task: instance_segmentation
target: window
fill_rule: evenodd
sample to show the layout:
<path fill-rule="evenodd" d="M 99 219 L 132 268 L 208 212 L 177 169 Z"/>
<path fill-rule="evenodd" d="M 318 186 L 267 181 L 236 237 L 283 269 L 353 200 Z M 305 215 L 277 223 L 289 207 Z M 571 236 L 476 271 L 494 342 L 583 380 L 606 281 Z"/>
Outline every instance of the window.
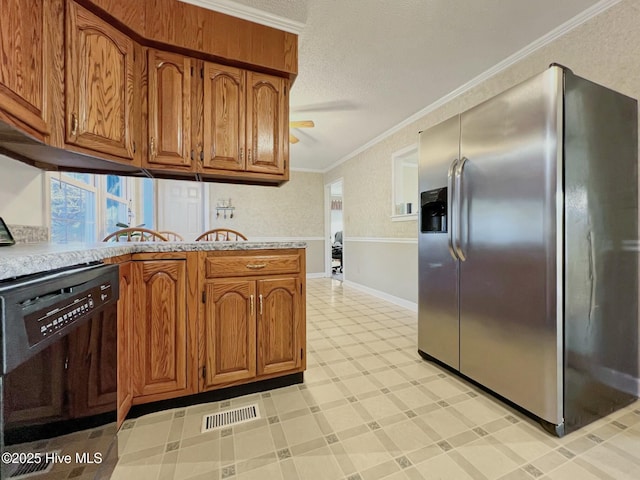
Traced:
<path fill-rule="evenodd" d="M 414 220 L 417 219 L 418 202 L 418 145 L 414 144 L 392 154 L 392 180 L 393 184 L 392 201 L 392 221 Z"/>
<path fill-rule="evenodd" d="M 129 225 L 142 225 L 152 229 L 155 209 L 153 190 L 154 185 L 152 179 L 141 179 L 111 175 L 98 175 L 79 173 L 62 172 L 49 174 L 50 202 L 50 219 L 51 241 L 57 243 L 80 242 L 97 242 L 113 231 Z M 137 222 L 136 218 L 144 219 L 142 223 Z"/>
<path fill-rule="evenodd" d="M 130 179 L 113 175 L 108 175 L 103 179 L 106 183 L 105 188 L 106 214 L 106 225 L 105 236 L 125 226 L 131 226 L 134 215 L 132 207 L 132 191 Z"/>
<path fill-rule="evenodd" d="M 96 201 L 97 191 L 92 178 L 80 178 L 74 174 L 69 174 L 62 178 L 51 178 L 50 183 L 51 240 L 56 243 L 79 242 L 96 242 L 96 213 L 97 205 Z"/>

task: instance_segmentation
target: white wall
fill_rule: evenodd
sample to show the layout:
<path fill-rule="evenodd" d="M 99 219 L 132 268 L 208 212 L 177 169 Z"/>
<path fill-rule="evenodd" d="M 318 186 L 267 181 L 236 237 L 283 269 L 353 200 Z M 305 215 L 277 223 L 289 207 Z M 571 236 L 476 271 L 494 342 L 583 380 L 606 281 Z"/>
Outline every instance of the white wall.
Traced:
<path fill-rule="evenodd" d="M 462 112 L 544 70 L 552 63 L 559 63 L 572 69 L 576 74 L 636 98 L 640 98 L 640 27 L 640 2 L 636 0 L 624 0 L 609 9 L 556 39 L 428 113 L 419 119 L 326 173 L 324 183 L 330 183 L 341 176 L 344 180 L 344 229 L 347 247 L 345 251 L 345 278 L 364 286 L 398 298 L 403 301 L 417 302 L 417 288 L 403 288 L 399 292 L 395 285 L 417 285 L 417 268 L 404 268 L 404 259 L 414 254 L 417 263 L 417 221 L 392 222 L 390 217 L 391 207 L 391 154 L 417 141 L 418 132 L 436 124 L 458 113 Z M 351 262 L 361 262 L 360 270 L 368 273 L 350 277 Z M 380 261 L 379 254 L 398 255 L 400 262 Z M 348 242 L 349 237 L 357 237 L 359 243 L 352 245 Z M 361 250 L 356 256 L 355 249 Z"/>
<path fill-rule="evenodd" d="M 43 171 L 0 154 L 0 216 L 4 219 L 5 223 L 15 225 L 46 226 L 46 221 L 44 211 L 44 203 L 43 184 L 45 176 Z"/>

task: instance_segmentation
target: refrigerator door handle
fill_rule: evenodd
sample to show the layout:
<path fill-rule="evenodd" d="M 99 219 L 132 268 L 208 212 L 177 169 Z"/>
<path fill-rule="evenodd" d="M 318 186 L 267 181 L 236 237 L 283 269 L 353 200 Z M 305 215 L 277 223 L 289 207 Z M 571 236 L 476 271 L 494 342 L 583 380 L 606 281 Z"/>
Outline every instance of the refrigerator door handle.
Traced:
<path fill-rule="evenodd" d="M 455 232 L 454 244 L 454 248 L 456 255 L 461 261 L 465 261 L 466 257 L 461 245 L 462 241 L 461 227 L 462 219 L 462 180 L 465 163 L 469 160 L 465 157 L 462 157 L 455 169 L 455 188 L 456 198 L 455 202 L 456 206 L 455 219 L 455 224 L 454 228 Z"/>
<path fill-rule="evenodd" d="M 454 260 L 458 260 L 453 243 L 453 233 L 454 229 L 453 224 L 453 215 L 454 207 L 453 209 L 454 193 L 453 191 L 454 187 L 454 174 L 458 161 L 456 157 L 449 166 L 447 177 L 447 220 L 448 224 L 447 231 L 448 248 L 451 255 Z"/>

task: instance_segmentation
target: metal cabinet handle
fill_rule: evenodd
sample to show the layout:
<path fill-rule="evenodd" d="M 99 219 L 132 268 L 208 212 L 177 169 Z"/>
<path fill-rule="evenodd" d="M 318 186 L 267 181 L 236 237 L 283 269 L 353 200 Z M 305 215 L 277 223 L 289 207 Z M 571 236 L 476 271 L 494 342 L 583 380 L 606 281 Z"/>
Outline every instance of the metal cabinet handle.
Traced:
<path fill-rule="evenodd" d="M 449 167 L 447 175 L 447 235 L 448 247 L 450 254 L 454 260 L 458 260 L 453 244 L 453 236 L 454 230 L 452 216 L 453 211 L 454 189 L 454 172 L 458 162 L 457 158 L 452 161 Z"/>
<path fill-rule="evenodd" d="M 463 157 L 458 164 L 456 168 L 455 177 L 456 184 L 455 191 L 457 197 L 456 204 L 457 210 L 455 215 L 456 221 L 454 248 L 458 257 L 461 261 L 465 261 L 466 257 L 462 248 L 462 238 L 461 229 L 462 219 L 461 221 L 462 213 L 462 179 L 464 171 L 464 167 L 468 159 Z"/>
<path fill-rule="evenodd" d="M 253 269 L 261 269 L 266 267 L 266 264 L 248 264 L 247 263 L 246 268 Z"/>
<path fill-rule="evenodd" d="M 240 149 L 239 157 L 241 161 L 242 159 L 243 161 L 244 150 L 242 146 Z"/>
<path fill-rule="evenodd" d="M 254 306 L 254 295 L 250 295 L 250 308 L 251 314 L 253 314 L 255 309 Z"/>
<path fill-rule="evenodd" d="M 251 162 L 252 160 L 252 150 L 250 149 L 248 149 L 248 161 Z"/>
<path fill-rule="evenodd" d="M 149 144 L 150 152 L 151 156 L 154 156 L 154 158 L 156 154 L 155 147 L 155 141 L 154 137 L 151 137 L 150 140 Z"/>
<path fill-rule="evenodd" d="M 263 313 L 263 296 L 261 293 L 259 296 L 259 314 L 262 315 Z"/>
<path fill-rule="evenodd" d="M 77 135 L 78 123 L 78 119 L 75 113 L 72 113 L 71 118 L 71 134 L 72 136 L 76 136 Z"/>

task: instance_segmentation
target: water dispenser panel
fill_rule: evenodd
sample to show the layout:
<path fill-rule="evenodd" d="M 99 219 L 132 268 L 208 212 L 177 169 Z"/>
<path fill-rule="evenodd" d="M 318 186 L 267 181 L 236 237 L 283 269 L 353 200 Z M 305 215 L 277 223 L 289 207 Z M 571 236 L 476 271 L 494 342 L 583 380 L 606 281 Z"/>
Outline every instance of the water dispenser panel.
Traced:
<path fill-rule="evenodd" d="M 421 233 L 447 233 L 447 187 L 426 191 L 421 193 L 420 229 Z"/>

